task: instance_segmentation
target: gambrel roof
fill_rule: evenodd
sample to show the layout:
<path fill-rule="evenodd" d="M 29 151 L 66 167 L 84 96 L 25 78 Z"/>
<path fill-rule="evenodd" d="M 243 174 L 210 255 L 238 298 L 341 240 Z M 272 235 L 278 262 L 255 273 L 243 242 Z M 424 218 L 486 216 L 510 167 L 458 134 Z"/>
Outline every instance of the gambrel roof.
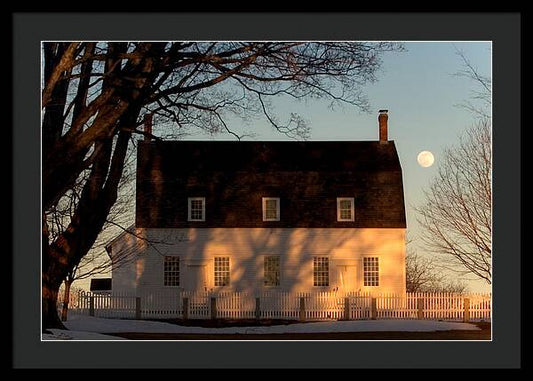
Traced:
<path fill-rule="evenodd" d="M 315 227 L 406 228 L 406 222 L 401 167 L 394 142 L 362 141 L 140 141 L 138 146 L 136 210 L 136 227 L 157 228 L 214 227 Z M 205 197 L 206 214 L 204 222 L 187 222 L 187 197 Z M 355 201 L 355 218 L 353 222 L 337 222 L 336 197 L 353 197 Z M 263 222 L 261 197 L 280 197 L 280 221 Z"/>

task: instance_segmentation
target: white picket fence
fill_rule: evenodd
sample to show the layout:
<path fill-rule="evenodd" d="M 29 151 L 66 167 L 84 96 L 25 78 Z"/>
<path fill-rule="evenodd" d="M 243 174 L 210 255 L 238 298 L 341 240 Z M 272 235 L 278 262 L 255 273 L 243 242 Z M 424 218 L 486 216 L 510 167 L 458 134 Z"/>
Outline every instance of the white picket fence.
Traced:
<path fill-rule="evenodd" d="M 123 293 L 103 294 L 80 291 L 77 296 L 77 303 L 73 305 L 69 308 L 69 312 L 106 318 L 118 318 L 133 319 L 137 318 L 146 319 L 155 319 L 176 318 L 182 316 L 182 300 L 177 292 L 169 289 L 164 291 L 158 290 L 154 292 L 145 291 L 137 294 Z M 199 316 L 196 318 L 203 318 Z"/>
<path fill-rule="evenodd" d="M 188 292 L 169 289 L 164 292 L 158 290 L 153 292 L 147 291 L 135 295 L 127 294 L 118 294 L 106 295 L 80 291 L 76 297 L 77 303 L 70 308 L 70 312 L 107 318 L 152 319 L 177 318 L 198 319 L 263 319 L 312 320 L 407 319 L 453 320 L 483 320 L 487 321 L 491 319 L 491 298 L 490 294 L 408 293 L 403 295 L 391 294 L 372 295 L 361 293 L 320 292 L 298 293 L 269 291 L 256 295 L 245 292 Z"/>
<path fill-rule="evenodd" d="M 299 319 L 299 301 L 298 297 L 291 293 L 285 292 L 268 291 L 263 293 L 259 296 L 260 300 L 260 307 L 261 317 L 267 319 L 281 319 L 292 320 Z"/>

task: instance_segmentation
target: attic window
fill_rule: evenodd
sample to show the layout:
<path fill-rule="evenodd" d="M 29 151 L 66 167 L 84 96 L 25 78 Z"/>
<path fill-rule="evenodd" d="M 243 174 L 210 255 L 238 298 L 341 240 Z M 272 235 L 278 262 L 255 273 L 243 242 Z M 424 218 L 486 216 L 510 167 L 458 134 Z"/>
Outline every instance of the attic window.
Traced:
<path fill-rule="evenodd" d="M 263 221 L 280 221 L 280 198 L 264 197 L 262 199 Z"/>
<path fill-rule="evenodd" d="M 354 198 L 341 197 L 343 198 L 337 198 L 337 221 L 354 221 Z"/>
<path fill-rule="evenodd" d="M 188 200 L 188 221 L 205 221 L 205 197 L 189 197 Z"/>

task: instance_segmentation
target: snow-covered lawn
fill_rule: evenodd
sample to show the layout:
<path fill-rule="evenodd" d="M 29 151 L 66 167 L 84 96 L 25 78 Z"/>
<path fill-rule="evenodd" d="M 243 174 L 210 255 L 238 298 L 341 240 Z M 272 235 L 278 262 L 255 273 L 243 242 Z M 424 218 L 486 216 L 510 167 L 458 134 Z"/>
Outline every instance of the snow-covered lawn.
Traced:
<path fill-rule="evenodd" d="M 99 334 L 104 333 L 134 332 L 149 333 L 172 333 L 195 334 L 271 334 L 294 333 L 359 332 L 394 331 L 417 332 L 429 332 L 453 330 L 480 330 L 475 325 L 467 323 L 421 320 L 380 320 L 316 322 L 269 326 L 212 328 L 181 326 L 162 322 L 139 320 L 108 319 L 77 315 L 72 315 L 65 324 L 69 331 L 53 330 L 54 335 L 43 335 L 44 340 L 78 339 L 83 340 L 117 340 L 121 338 Z"/>
<path fill-rule="evenodd" d="M 80 331 L 63 330 L 55 329 L 49 329 L 53 334 L 42 334 L 42 340 L 127 340 L 120 337 L 105 335 L 99 333 Z"/>

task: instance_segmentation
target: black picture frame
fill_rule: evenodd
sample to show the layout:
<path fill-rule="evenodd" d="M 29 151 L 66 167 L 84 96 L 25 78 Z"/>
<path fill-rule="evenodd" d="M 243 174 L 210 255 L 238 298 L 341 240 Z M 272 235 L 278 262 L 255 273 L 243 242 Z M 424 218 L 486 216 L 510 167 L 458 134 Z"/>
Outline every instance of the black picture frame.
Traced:
<path fill-rule="evenodd" d="M 354 368 L 514 368 L 521 366 L 521 265 L 521 187 L 521 93 L 521 15 L 517 13 L 183 13 L 27 13 L 12 13 L 13 29 L 13 249 L 12 255 L 13 317 L 12 367 L 17 368 Z M 493 41 L 494 206 L 493 249 L 494 257 L 493 310 L 493 340 L 489 342 L 100 342 L 44 342 L 40 340 L 40 257 L 41 217 L 38 191 L 40 183 L 40 44 L 43 40 L 300 40 Z"/>

